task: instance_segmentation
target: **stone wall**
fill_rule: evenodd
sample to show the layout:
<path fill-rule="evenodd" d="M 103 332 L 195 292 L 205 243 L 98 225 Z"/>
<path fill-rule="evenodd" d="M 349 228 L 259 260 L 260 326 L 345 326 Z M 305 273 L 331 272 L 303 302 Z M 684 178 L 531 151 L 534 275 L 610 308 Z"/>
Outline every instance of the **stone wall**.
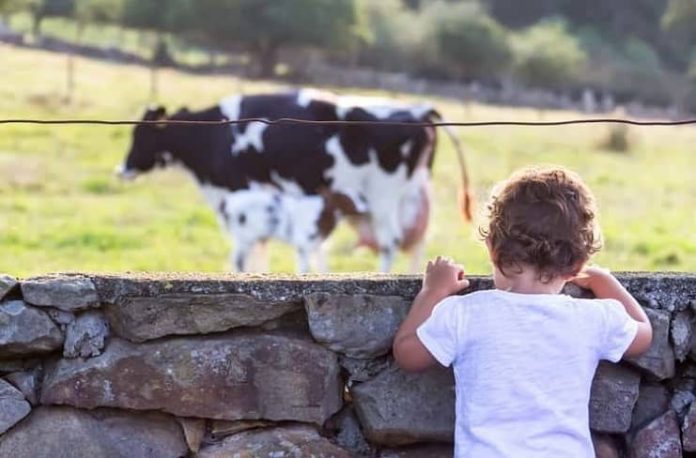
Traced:
<path fill-rule="evenodd" d="M 389 276 L 304 278 L 253 276 L 140 276 L 62 275 L 18 280 L 0 275 L 0 457 L 306 457 L 451 457 L 454 415 L 454 393 L 451 369 L 436 368 L 421 374 L 406 374 L 396 368 L 390 355 L 391 340 L 419 287 L 418 278 Z M 674 457 L 696 451 L 696 343 L 692 333 L 696 308 L 696 275 L 628 274 L 619 277 L 645 308 L 656 330 L 653 346 L 645 356 L 616 365 L 600 364 L 592 390 L 590 409 L 591 426 L 599 456 Z M 472 278 L 472 290 L 491 288 L 489 278 Z M 581 295 L 583 291 L 569 286 L 568 294 Z"/>

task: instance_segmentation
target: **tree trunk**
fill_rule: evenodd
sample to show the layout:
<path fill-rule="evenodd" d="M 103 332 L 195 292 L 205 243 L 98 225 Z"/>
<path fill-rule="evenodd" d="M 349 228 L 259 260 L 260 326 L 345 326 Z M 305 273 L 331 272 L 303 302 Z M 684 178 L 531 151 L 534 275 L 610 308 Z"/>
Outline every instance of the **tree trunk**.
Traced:
<path fill-rule="evenodd" d="M 279 45 L 273 43 L 266 43 L 259 46 L 256 51 L 256 55 L 258 64 L 258 76 L 261 78 L 272 78 L 275 74 L 275 68 L 277 64 Z"/>
<path fill-rule="evenodd" d="M 71 103 L 75 85 L 75 55 L 70 51 L 67 55 L 66 76 L 66 92 L 64 98 L 64 103 L 69 104 Z"/>
<path fill-rule="evenodd" d="M 123 44 L 126 43 L 126 30 L 125 26 L 121 25 L 118 25 L 116 43 L 114 43 L 114 48 L 124 50 L 123 48 Z"/>
<path fill-rule="evenodd" d="M 150 70 L 150 92 L 149 97 L 152 104 L 158 100 L 159 86 L 159 70 L 158 66 L 152 62 Z"/>
<path fill-rule="evenodd" d="M 75 82 L 76 80 L 75 76 L 76 58 L 74 51 L 68 51 L 67 62 L 66 93 L 64 100 L 67 104 L 72 103 L 74 91 L 76 86 Z M 81 23 L 78 22 L 76 32 L 76 45 L 78 46 L 81 44 L 85 26 Z"/>
<path fill-rule="evenodd" d="M 41 24 L 43 19 L 43 15 L 37 12 L 35 12 L 32 16 L 32 34 L 34 38 L 34 39 L 38 39 L 40 35 L 41 31 Z"/>
<path fill-rule="evenodd" d="M 155 41 L 153 53 L 150 64 L 150 93 L 149 95 L 151 102 L 157 102 L 159 90 L 159 68 L 164 65 L 168 65 L 169 56 L 169 52 L 164 40 L 164 35 L 160 32 L 155 32 Z"/>

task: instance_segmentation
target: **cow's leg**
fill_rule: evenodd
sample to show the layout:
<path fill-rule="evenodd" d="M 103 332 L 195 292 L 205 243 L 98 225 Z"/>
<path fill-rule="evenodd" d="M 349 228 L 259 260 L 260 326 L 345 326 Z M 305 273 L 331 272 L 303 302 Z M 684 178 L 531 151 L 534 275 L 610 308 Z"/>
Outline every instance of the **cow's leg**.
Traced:
<path fill-rule="evenodd" d="M 413 274 L 417 274 L 423 271 L 423 262 L 425 250 L 425 241 L 423 238 L 414 243 L 410 251 L 410 256 L 411 256 L 409 268 L 409 273 Z"/>
<path fill-rule="evenodd" d="M 269 272 L 268 246 L 266 241 L 260 241 L 254 245 L 252 249 L 249 252 L 247 258 L 247 266 L 249 271 L 254 272 Z"/>
<path fill-rule="evenodd" d="M 372 221 L 380 257 L 380 270 L 383 272 L 388 272 L 392 269 L 398 248 L 401 243 L 401 233 L 397 218 L 397 215 L 391 215 L 386 213 L 376 213 Z"/>
<path fill-rule="evenodd" d="M 392 268 L 395 259 L 397 248 L 395 244 L 391 246 L 386 246 L 380 247 L 380 271 L 386 273 L 390 272 Z"/>
<path fill-rule="evenodd" d="M 308 273 L 310 269 L 310 264 L 309 259 L 310 257 L 308 251 L 305 247 L 298 247 L 296 251 L 297 261 L 297 273 Z"/>
<path fill-rule="evenodd" d="M 244 244 L 238 243 L 240 242 L 235 242 L 234 247 L 230 255 L 230 263 L 234 271 L 239 272 L 246 272 L 247 263 L 247 259 L 250 251 L 250 247 Z"/>
<path fill-rule="evenodd" d="M 328 260 L 327 262 L 328 257 L 327 253 L 328 249 L 323 243 L 315 252 L 316 268 L 317 272 L 322 273 L 328 273 L 329 271 Z"/>

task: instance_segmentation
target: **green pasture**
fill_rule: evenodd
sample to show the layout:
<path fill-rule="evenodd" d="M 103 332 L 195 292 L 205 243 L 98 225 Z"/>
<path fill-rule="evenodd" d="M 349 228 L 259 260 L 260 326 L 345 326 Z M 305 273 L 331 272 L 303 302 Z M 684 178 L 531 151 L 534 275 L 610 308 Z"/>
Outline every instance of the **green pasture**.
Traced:
<path fill-rule="evenodd" d="M 129 145 L 130 128 L 105 126 L 36 126 L 0 125 L 0 271 L 22 276 L 58 271 L 186 271 L 217 272 L 226 270 L 229 245 L 190 177 L 180 170 L 157 171 L 130 183 L 120 183 L 113 175 L 113 168 L 122 161 Z M 696 127 L 631 128 L 633 147 L 629 153 L 609 152 L 601 146 L 608 133 L 608 126 L 571 126 L 552 128 L 511 127 L 463 128 L 456 131 L 464 144 L 477 201 L 480 221 L 485 199 L 492 185 L 515 169 L 529 164 L 560 164 L 580 172 L 598 196 L 606 248 L 597 256 L 597 262 L 616 270 L 663 270 L 696 271 Z M 60 54 L 24 50 L 0 45 L 0 118 L 81 118 L 130 119 L 138 117 L 149 102 L 149 69 L 77 58 L 76 92 L 70 104 L 63 103 L 66 57 Z M 477 238 L 477 224 L 465 225 L 457 213 L 456 192 L 459 185 L 457 163 L 450 143 L 443 134 L 437 154 L 434 175 L 434 212 L 428 237 L 427 256 L 446 254 L 464 263 L 470 273 L 485 274 L 489 269 L 484 247 Z M 160 100 L 172 111 L 185 104 L 193 109 L 210 106 L 230 93 L 280 90 L 286 87 L 276 83 L 240 80 L 230 76 L 196 76 L 167 70 L 160 74 Z M 470 105 L 451 100 L 430 99 L 450 120 L 537 119 L 549 120 L 579 116 L 575 113 Z M 377 257 L 368 251 L 354 250 L 354 233 L 342 226 L 330 241 L 330 261 L 333 271 L 368 271 L 377 267 Z M 286 246 L 270 245 L 272 271 L 293 272 L 295 255 Z M 405 272 L 409 261 L 403 254 L 398 260 L 396 272 Z M 398 94 L 388 94 L 405 100 L 415 97 Z"/>

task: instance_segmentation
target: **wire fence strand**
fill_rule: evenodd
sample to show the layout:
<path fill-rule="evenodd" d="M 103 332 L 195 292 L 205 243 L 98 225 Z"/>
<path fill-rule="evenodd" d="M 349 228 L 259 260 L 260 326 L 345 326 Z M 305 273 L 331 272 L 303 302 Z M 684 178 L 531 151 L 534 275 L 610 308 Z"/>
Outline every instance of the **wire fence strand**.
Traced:
<path fill-rule="evenodd" d="M 445 121 L 439 122 L 416 122 L 383 120 L 373 121 L 323 120 L 310 120 L 291 118 L 268 119 L 264 118 L 245 118 L 233 120 L 226 119 L 218 120 L 175 120 L 171 119 L 155 120 L 119 120 L 85 119 L 0 119 L 0 125 L 17 124 L 50 125 L 181 125 L 199 126 L 204 125 L 230 125 L 252 123 L 260 123 L 268 125 L 363 125 L 393 126 L 430 127 L 475 127 L 498 126 L 559 126 L 585 124 L 622 124 L 640 126 L 673 126 L 696 125 L 696 119 L 689 119 L 670 121 L 644 121 L 616 118 L 602 118 L 572 119 L 552 121 L 508 121 L 502 120 L 488 121 L 454 122 Z"/>

